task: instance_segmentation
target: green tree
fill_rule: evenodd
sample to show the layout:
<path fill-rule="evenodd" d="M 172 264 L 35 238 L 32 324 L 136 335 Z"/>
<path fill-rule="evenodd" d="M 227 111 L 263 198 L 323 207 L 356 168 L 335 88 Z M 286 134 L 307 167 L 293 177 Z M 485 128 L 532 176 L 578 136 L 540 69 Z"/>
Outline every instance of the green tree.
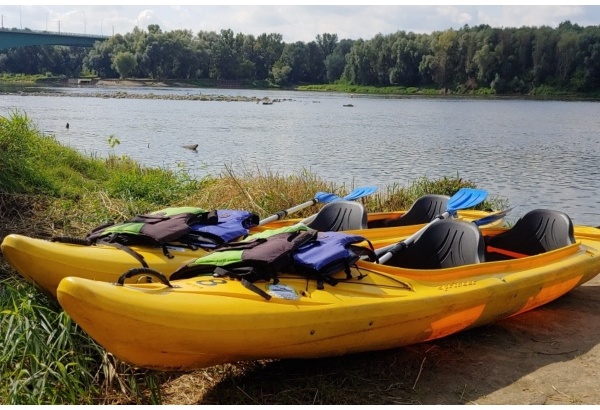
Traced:
<path fill-rule="evenodd" d="M 323 35 L 316 35 L 316 43 L 319 47 L 322 53 L 325 57 L 333 53 L 333 52 L 337 46 L 338 42 L 338 38 L 337 34 L 323 33 Z"/>
<path fill-rule="evenodd" d="M 554 82 L 555 78 L 557 60 L 556 59 L 556 53 L 558 38 L 557 32 L 548 26 L 543 26 L 535 31 L 533 47 L 533 82 L 536 87 L 545 84 L 550 84 Z"/>
<path fill-rule="evenodd" d="M 272 78 L 274 83 L 280 86 L 287 86 L 290 82 L 290 76 L 292 72 L 292 68 L 288 65 L 278 60 L 273 66 L 271 71 Z"/>
<path fill-rule="evenodd" d="M 327 82 L 332 83 L 340 79 L 344 70 L 346 62 L 346 56 L 352 47 L 354 42 L 352 40 L 342 39 L 336 46 L 331 54 L 326 57 L 324 63 L 326 71 L 326 78 Z"/>
<path fill-rule="evenodd" d="M 229 29 L 225 30 L 222 30 L 216 41 L 211 44 L 211 70 L 210 77 L 216 79 L 221 80 L 228 80 L 235 79 L 238 68 L 238 54 L 235 47 L 235 39 L 233 31 Z"/>
<path fill-rule="evenodd" d="M 84 67 L 91 72 L 95 72 L 102 78 L 115 78 L 119 76 L 112 64 L 112 56 L 117 46 L 125 41 L 124 37 L 118 34 L 103 42 L 97 42 L 88 53 L 83 62 Z"/>
<path fill-rule="evenodd" d="M 308 67 L 303 78 L 303 81 L 311 83 L 324 83 L 326 80 L 325 56 L 322 49 L 318 45 L 315 41 L 312 41 L 306 44 L 308 58 Z"/>
<path fill-rule="evenodd" d="M 377 59 L 376 52 L 371 45 L 373 43 L 360 39 L 353 44 L 353 45 L 346 57 L 346 63 L 342 77 L 346 81 L 352 84 L 363 85 L 373 85 L 377 84 L 377 75 L 374 69 L 374 65 Z"/>
<path fill-rule="evenodd" d="M 126 51 L 127 52 L 121 52 L 113 56 L 113 66 L 115 70 L 119 73 L 121 79 L 126 78 L 133 70 L 137 66 L 137 61 L 134 55 L 130 52 Z"/>
<path fill-rule="evenodd" d="M 161 34 L 162 32 L 159 25 L 154 24 L 150 24 L 147 28 L 149 33 L 152 34 Z"/>
<path fill-rule="evenodd" d="M 431 54 L 424 57 L 420 66 L 421 71 L 428 71 L 438 87 L 442 88 L 446 92 L 455 81 L 455 77 L 458 58 L 458 37 L 456 31 L 451 29 L 444 32 L 438 32 L 433 35 Z"/>
<path fill-rule="evenodd" d="M 423 36 L 410 33 L 398 32 L 392 36 L 390 51 L 393 63 L 389 71 L 389 83 L 405 86 L 420 86 L 422 78 L 419 71 L 419 64 L 428 50 L 427 44 L 422 40 Z"/>
<path fill-rule="evenodd" d="M 295 84 L 301 83 L 306 81 L 310 72 L 310 66 L 309 49 L 305 43 L 299 41 L 297 42 L 285 45 L 280 58 L 281 67 L 288 66 L 291 70 L 288 74 L 288 81 Z"/>
<path fill-rule="evenodd" d="M 578 34 L 572 31 L 564 31 L 560 33 L 560 37 L 557 44 L 557 58 L 556 75 L 558 84 L 564 86 L 568 85 L 576 69 L 576 62 L 578 51 Z"/>
<path fill-rule="evenodd" d="M 254 51 L 252 59 L 255 66 L 255 75 L 258 80 L 264 80 L 270 77 L 272 73 L 271 70 L 276 62 L 280 59 L 284 46 L 281 34 L 272 33 L 270 34 L 262 34 L 257 37 L 254 46 Z"/>
<path fill-rule="evenodd" d="M 155 79 L 163 79 L 165 74 L 163 69 L 164 51 L 162 46 L 162 42 L 156 40 L 147 45 L 142 55 L 141 59 L 144 69 L 148 76 Z"/>

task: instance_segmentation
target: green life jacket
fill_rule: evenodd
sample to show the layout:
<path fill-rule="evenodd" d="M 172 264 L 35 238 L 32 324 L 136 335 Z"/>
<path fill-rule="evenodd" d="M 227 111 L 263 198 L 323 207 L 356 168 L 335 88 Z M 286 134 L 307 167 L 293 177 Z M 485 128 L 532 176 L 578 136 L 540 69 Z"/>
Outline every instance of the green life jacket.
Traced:
<path fill-rule="evenodd" d="M 172 244 L 196 249 L 200 247 L 209 249 L 234 239 L 247 236 L 250 228 L 260 223 L 258 215 L 248 211 L 238 210 L 221 210 L 207 211 L 203 209 L 194 207 L 173 207 L 138 216 L 128 221 L 121 223 L 106 223 L 91 230 L 84 239 L 67 236 L 54 236 L 51 241 L 89 246 L 100 243 L 113 246 L 126 252 L 139 261 L 142 267 L 149 268 L 142 255 L 133 250 L 130 246 L 140 246 L 161 247 L 165 256 L 172 258 L 167 246 Z"/>
<path fill-rule="evenodd" d="M 187 236 L 191 231 L 191 224 L 217 224 L 218 220 L 217 211 L 207 211 L 201 208 L 189 207 L 173 207 L 137 216 L 125 222 L 116 224 L 112 223 L 102 225 L 87 233 L 86 240 L 92 243 L 102 242 L 112 244 L 119 244 L 127 246 L 139 245 L 152 246 L 161 246 L 167 256 L 166 245 L 174 241 L 188 243 Z"/>
<path fill-rule="evenodd" d="M 254 285 L 253 282 L 260 280 L 278 282 L 278 273 L 284 272 L 300 275 L 317 281 L 319 290 L 323 288 L 324 282 L 334 285 L 341 279 L 335 279 L 332 275 L 342 271 L 346 272 L 346 279 L 351 279 L 350 267 L 363 255 L 367 255 L 372 261 L 376 258 L 372 245 L 368 248 L 356 245 L 367 240 L 359 235 L 352 235 L 341 232 L 319 232 L 301 224 L 297 224 L 279 229 L 265 231 L 251 236 L 243 241 L 225 244 L 216 248 L 214 252 L 194 260 L 181 267 L 171 275 L 170 280 L 193 277 L 198 275 L 209 274 L 218 277 L 226 276 L 240 280 L 244 286 L 268 300 L 271 296 Z"/>
<path fill-rule="evenodd" d="M 317 231 L 313 230 L 302 224 L 297 224 L 290 226 L 261 232 L 250 236 L 243 241 L 227 243 L 219 246 L 211 253 L 194 260 L 176 270 L 171 276 L 170 280 L 186 278 L 209 273 L 215 276 L 226 276 L 241 280 L 242 284 L 269 300 L 270 296 L 251 283 L 260 280 L 272 281 L 278 283 L 277 272 L 291 270 L 293 263 L 293 254 L 299 247 L 316 239 Z"/>

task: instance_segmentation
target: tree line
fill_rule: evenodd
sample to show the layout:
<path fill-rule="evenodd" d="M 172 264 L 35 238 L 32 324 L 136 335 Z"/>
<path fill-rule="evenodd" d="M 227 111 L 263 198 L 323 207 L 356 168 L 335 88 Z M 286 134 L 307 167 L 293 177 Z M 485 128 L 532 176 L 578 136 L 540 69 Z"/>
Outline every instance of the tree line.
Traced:
<path fill-rule="evenodd" d="M 322 84 L 343 83 L 366 86 L 428 87 L 454 92 L 485 91 L 498 94 L 529 93 L 541 86 L 576 92 L 595 92 L 600 90 L 600 26 L 581 27 L 566 20 L 556 28 L 547 27 L 493 28 L 487 25 L 470 26 L 425 34 L 401 31 L 386 35 L 378 34 L 370 40 L 339 39 L 336 34 L 325 33 L 308 42 L 285 43 L 281 34 L 247 35 L 230 30 L 200 31 L 195 35 L 189 30 L 162 31 L 158 25 L 150 25 L 144 30 L 137 28 L 124 35 L 116 35 L 90 49 L 54 46 L 33 46 L 6 50 L 0 54 L 0 72 L 11 73 L 64 75 L 71 77 L 92 74 L 104 78 L 151 78 L 157 80 L 234 80 L 247 85 L 259 81 L 282 87 L 303 84 Z"/>

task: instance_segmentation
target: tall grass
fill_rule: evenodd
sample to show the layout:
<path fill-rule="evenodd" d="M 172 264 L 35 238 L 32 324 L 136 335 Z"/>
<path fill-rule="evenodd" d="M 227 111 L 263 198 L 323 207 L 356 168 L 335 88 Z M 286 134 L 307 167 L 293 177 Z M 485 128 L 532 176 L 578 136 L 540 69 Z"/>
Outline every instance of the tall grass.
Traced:
<path fill-rule="evenodd" d="M 62 312 L 56 302 L 22 281 L 5 279 L 0 282 L 0 327 L 2 334 L 0 359 L 0 404 L 41 404 L 90 403 L 98 391 L 94 383 L 97 364 L 102 349 L 83 334 L 66 314 Z"/>
<path fill-rule="evenodd" d="M 15 112 L 9 118 L 0 117 L 0 241 L 9 233 L 20 233 L 35 237 L 62 235 L 81 236 L 94 227 L 108 220 L 123 220 L 138 214 L 170 206 L 191 205 L 209 209 L 248 209 L 263 217 L 306 201 L 320 191 L 331 192 L 343 197 L 355 187 L 331 185 L 308 171 L 289 176 L 253 168 L 235 169 L 227 165 L 223 174 L 199 180 L 191 179 L 184 169 L 178 172 L 143 167 L 126 157 L 92 158 L 84 156 L 57 143 L 53 137 L 41 135 L 32 125 L 25 114 Z M 129 404 L 159 404 L 167 394 L 171 403 L 184 402 L 178 396 L 187 392 L 172 392 L 173 386 L 184 385 L 195 392 L 205 392 L 223 379 L 233 383 L 256 366 L 246 364 L 218 366 L 181 378 L 179 374 L 146 371 L 130 367 L 106 352 L 84 333 L 60 308 L 55 301 L 23 280 L 0 258 L 0 404 L 87 404 L 98 403 Z M 452 194 L 462 187 L 473 187 L 472 183 L 457 177 L 432 181 L 423 178 L 406 187 L 395 185 L 363 200 L 369 212 L 407 209 L 414 200 L 426 193 Z M 244 393 L 229 403 L 252 403 Z M 297 213 L 300 217 L 312 214 L 317 210 L 313 207 Z M 344 402 L 363 403 L 356 398 L 346 398 Z M 187 386 L 183 380 L 193 380 L 194 387 Z M 213 397 L 206 402 L 223 402 Z M 482 207 L 493 207 L 494 203 L 485 203 Z M 298 391 L 295 397 L 303 397 L 304 392 Z"/>

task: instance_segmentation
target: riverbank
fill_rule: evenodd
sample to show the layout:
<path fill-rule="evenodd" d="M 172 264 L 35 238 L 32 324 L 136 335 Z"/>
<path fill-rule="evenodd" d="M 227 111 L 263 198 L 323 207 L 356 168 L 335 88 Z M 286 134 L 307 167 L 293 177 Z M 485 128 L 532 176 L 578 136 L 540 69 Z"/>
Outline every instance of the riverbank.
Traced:
<path fill-rule="evenodd" d="M 600 96 L 596 93 L 583 94 L 547 87 L 538 87 L 528 94 L 497 94 L 489 88 L 484 88 L 463 92 L 423 87 L 413 87 L 393 86 L 381 87 L 344 84 L 310 84 L 308 85 L 299 85 L 289 88 L 297 91 L 330 92 L 349 94 L 353 96 L 369 95 L 396 97 L 434 97 L 478 98 L 487 99 L 491 98 L 512 99 L 569 100 L 576 100 L 589 101 L 600 100 Z M 177 81 L 159 81 L 148 79 L 127 79 L 123 80 L 113 79 L 102 79 L 97 82 L 98 86 L 117 87 L 170 87 L 205 88 L 193 82 Z M 220 87 L 218 82 L 211 82 L 205 86 L 212 88 L 233 88 L 229 86 Z M 271 87 L 265 87 L 266 83 L 261 83 L 264 87 L 244 87 L 240 85 L 240 88 L 275 89 Z"/>
<path fill-rule="evenodd" d="M 12 83 L 8 86 L 4 83 L 0 82 L 0 86 L 4 84 L 4 88 L 0 87 L 0 94 L 26 96 L 83 97 L 122 99 L 149 99 L 172 100 L 203 101 L 248 102 L 259 104 L 270 104 L 277 102 L 294 101 L 290 98 L 282 98 L 274 99 L 254 96 L 250 97 L 238 95 L 237 96 L 217 94 L 205 94 L 201 92 L 203 87 L 177 82 L 165 82 L 150 80 L 96 80 L 82 83 L 64 83 L 55 87 L 28 87 L 23 83 L 16 84 Z M 161 88 L 195 88 L 200 90 L 196 93 L 178 94 L 157 94 L 152 91 Z M 82 90 L 90 90 L 86 92 L 68 93 L 62 91 L 66 88 L 75 88 Z M 145 92 L 130 92 L 121 90 L 145 88 Z M 112 88 L 119 91 L 93 91 L 99 88 L 106 90 Z"/>
<path fill-rule="evenodd" d="M 460 92 L 430 88 L 394 86 L 381 87 L 344 84 L 308 84 L 293 86 L 286 89 L 298 91 L 325 92 L 349 94 L 353 97 L 368 96 L 376 96 L 392 98 L 407 98 L 411 97 L 426 98 L 451 98 L 506 99 L 557 100 L 582 101 L 600 101 L 600 94 L 596 93 L 583 94 L 547 87 L 540 87 L 528 94 L 496 94 L 490 89 L 479 89 L 466 92 Z M 108 79 L 90 78 L 80 79 L 36 78 L 17 77 L 13 79 L 6 77 L 0 79 L 0 94 L 7 94 L 40 95 L 40 93 L 34 93 L 3 91 L 1 87 L 8 87 L 34 85 L 62 86 L 84 88 L 88 87 L 123 88 L 147 88 L 150 94 L 152 88 L 190 88 L 275 90 L 281 88 L 271 86 L 270 82 L 264 81 L 248 84 L 238 81 L 199 80 L 195 81 L 175 80 L 136 79 L 132 78 L 124 79 Z M 85 96 L 96 96 L 102 98 L 115 98 L 115 96 L 91 93 Z M 222 100 L 217 97 L 205 96 L 199 100 Z M 166 96 L 155 96 L 151 98 L 159 98 L 166 99 Z M 254 98 L 248 102 L 257 102 Z M 170 99 L 185 99 L 180 97 Z"/>

